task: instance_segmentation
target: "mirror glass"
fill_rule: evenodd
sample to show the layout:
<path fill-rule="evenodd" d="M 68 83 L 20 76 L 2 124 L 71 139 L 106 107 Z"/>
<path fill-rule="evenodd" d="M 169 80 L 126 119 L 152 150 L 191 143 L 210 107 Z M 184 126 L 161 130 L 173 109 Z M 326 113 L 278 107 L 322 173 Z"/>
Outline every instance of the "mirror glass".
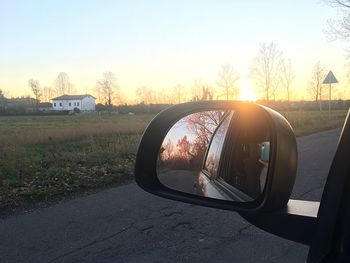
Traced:
<path fill-rule="evenodd" d="M 167 134 L 160 149 L 157 167 L 157 176 L 162 184 L 175 190 L 211 198 L 243 202 L 255 201 L 263 192 L 267 178 L 270 153 L 270 136 L 269 127 L 265 119 L 255 115 L 238 113 L 232 110 L 228 111 L 215 110 L 193 113 L 184 117 L 174 124 Z"/>

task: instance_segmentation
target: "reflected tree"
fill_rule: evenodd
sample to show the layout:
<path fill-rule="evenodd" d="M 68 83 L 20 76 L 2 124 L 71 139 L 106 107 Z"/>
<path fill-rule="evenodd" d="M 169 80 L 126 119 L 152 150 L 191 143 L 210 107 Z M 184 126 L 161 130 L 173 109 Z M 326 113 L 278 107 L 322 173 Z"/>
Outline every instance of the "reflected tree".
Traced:
<path fill-rule="evenodd" d="M 164 140 L 164 142 L 160 150 L 159 160 L 161 166 L 165 166 L 169 168 L 176 169 L 198 170 L 201 166 L 208 146 L 212 136 L 218 126 L 224 115 L 224 111 L 207 111 L 205 112 L 200 112 L 189 115 L 180 120 L 174 127 L 176 129 L 180 128 L 185 131 L 184 135 L 178 139 L 177 138 L 176 145 L 171 136 Z"/>
<path fill-rule="evenodd" d="M 162 146 L 161 151 L 162 159 L 167 160 L 171 158 L 174 153 L 174 149 L 175 147 L 171 139 L 169 137 L 165 145 Z"/>
<path fill-rule="evenodd" d="M 189 131 L 191 131 L 194 136 L 207 144 L 209 143 L 210 139 L 216 128 L 219 124 L 223 116 L 224 112 L 222 111 L 208 111 L 204 112 L 200 112 L 189 115 L 187 117 L 183 118 L 182 122 L 184 123 Z"/>
<path fill-rule="evenodd" d="M 187 138 L 186 134 L 185 136 L 178 140 L 176 147 L 177 145 L 178 150 L 178 154 L 181 158 L 190 160 L 189 159 L 194 156 L 193 155 L 191 152 L 192 145 Z"/>

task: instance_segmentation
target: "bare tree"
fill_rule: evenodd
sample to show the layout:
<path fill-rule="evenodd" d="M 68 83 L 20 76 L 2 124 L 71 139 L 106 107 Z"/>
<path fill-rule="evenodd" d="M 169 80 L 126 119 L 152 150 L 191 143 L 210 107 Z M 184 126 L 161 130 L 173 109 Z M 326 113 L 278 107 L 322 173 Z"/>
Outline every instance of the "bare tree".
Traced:
<path fill-rule="evenodd" d="M 331 5 L 335 7 L 348 8 L 350 8 L 350 0 L 327 0 L 327 2 Z"/>
<path fill-rule="evenodd" d="M 154 98 L 152 98 L 154 103 L 161 103 L 170 104 L 174 103 L 174 99 L 172 95 L 174 94 L 169 94 L 168 89 L 164 88 L 159 90 L 155 93 L 155 94 Z M 141 100 L 139 101 L 143 101 L 143 99 L 140 99 L 139 95 L 138 98 Z"/>
<path fill-rule="evenodd" d="M 281 70 L 281 82 L 286 92 L 287 96 L 287 100 L 289 103 L 290 99 L 291 89 L 291 85 L 295 77 L 295 74 L 293 70 L 291 61 L 290 59 L 288 60 L 283 60 Z"/>
<path fill-rule="evenodd" d="M 339 18 L 330 20 L 328 22 L 328 28 L 326 32 L 328 36 L 331 40 L 339 39 L 348 40 L 350 39 L 350 12 L 349 14 L 350 6 L 350 0 L 325 0 L 325 2 L 329 4 L 331 6 L 339 9 L 343 14 L 343 16 Z"/>
<path fill-rule="evenodd" d="M 36 108 L 38 111 L 38 107 L 40 99 L 42 95 L 40 85 L 38 80 L 30 79 L 28 82 L 28 84 L 35 97 L 36 101 Z"/>
<path fill-rule="evenodd" d="M 154 93 L 152 88 L 144 86 L 137 88 L 136 92 L 136 96 L 139 101 L 139 103 L 149 104 L 153 102 L 154 101 L 154 97 L 153 95 Z"/>
<path fill-rule="evenodd" d="M 162 147 L 162 151 L 163 159 L 170 159 L 171 157 L 174 153 L 175 146 L 170 138 L 168 138 L 167 143 Z"/>
<path fill-rule="evenodd" d="M 213 87 L 207 84 L 208 85 L 203 86 L 202 89 L 202 96 L 201 100 L 213 100 L 214 95 L 214 91 Z"/>
<path fill-rule="evenodd" d="M 277 93 L 278 92 L 280 88 L 282 83 L 282 79 L 280 75 L 278 78 L 274 79 L 271 83 L 271 96 L 269 96 L 273 98 L 273 101 L 276 101 L 276 97 Z M 282 72 L 278 73 L 281 74 L 281 73 Z"/>
<path fill-rule="evenodd" d="M 3 110 L 6 106 L 6 99 L 3 91 L 2 90 L 1 88 L 0 90 L 0 110 Z"/>
<path fill-rule="evenodd" d="M 103 103 L 104 102 L 102 96 L 102 89 L 101 85 L 97 85 L 97 82 L 95 86 L 93 89 L 93 90 L 95 94 L 93 94 L 97 97 L 97 101 L 100 103 Z"/>
<path fill-rule="evenodd" d="M 233 67 L 229 64 L 224 64 L 226 65 L 222 65 L 221 69 L 218 74 L 218 78 L 216 82 L 219 87 L 220 87 L 223 93 L 227 100 L 230 98 L 232 99 L 236 99 L 237 98 L 239 94 L 239 90 L 236 83 L 239 78 L 238 74 L 236 72 Z"/>
<path fill-rule="evenodd" d="M 269 101 L 271 93 L 275 94 L 280 80 L 280 74 L 282 62 L 283 61 L 282 56 L 282 52 L 276 48 L 276 44 L 272 43 L 268 44 L 264 43 L 260 44 L 260 48 L 256 57 L 254 58 L 253 63 L 250 69 L 250 76 L 255 80 L 257 85 L 262 88 L 262 89 L 265 94 L 265 100 Z"/>
<path fill-rule="evenodd" d="M 180 103 L 184 101 L 183 100 L 185 96 L 185 87 L 179 84 L 177 84 L 173 89 L 173 94 L 176 100 L 176 103 Z"/>
<path fill-rule="evenodd" d="M 103 75 L 102 79 L 96 82 L 96 90 L 99 90 L 99 95 L 104 103 L 108 106 L 111 107 L 113 102 L 113 98 L 114 98 L 119 101 L 120 100 L 120 96 L 116 78 L 112 72 L 104 72 Z"/>
<path fill-rule="evenodd" d="M 324 80 L 326 72 L 325 67 L 318 61 L 314 66 L 312 71 L 310 80 L 308 85 L 309 89 L 309 91 L 313 97 L 315 101 L 319 103 L 319 107 L 321 111 L 322 109 L 322 81 Z"/>
<path fill-rule="evenodd" d="M 44 86 L 46 87 L 42 88 L 42 99 L 47 102 L 51 100 L 56 94 L 55 90 L 52 87 L 48 86 Z"/>
<path fill-rule="evenodd" d="M 203 138 L 203 139 L 207 145 L 208 144 L 212 135 L 222 119 L 222 118 L 224 114 L 222 111 L 207 111 L 203 112 L 200 112 L 191 114 L 187 116 L 180 121 L 180 124 L 185 124 L 188 130 L 197 138 Z"/>
<path fill-rule="evenodd" d="M 211 100 L 214 98 L 215 92 L 213 86 L 201 80 L 196 80 L 195 79 L 194 84 L 191 89 L 191 99 L 192 101 L 205 100 Z"/>
<path fill-rule="evenodd" d="M 200 99 L 202 96 L 202 89 L 204 85 L 205 85 L 203 81 L 199 80 L 195 80 L 193 86 L 191 88 L 191 94 L 192 100 L 196 101 Z"/>
<path fill-rule="evenodd" d="M 58 95 L 69 94 L 70 94 L 72 90 L 71 90 L 73 86 L 68 76 L 65 72 L 60 72 L 55 81 L 55 85 L 57 92 Z"/>

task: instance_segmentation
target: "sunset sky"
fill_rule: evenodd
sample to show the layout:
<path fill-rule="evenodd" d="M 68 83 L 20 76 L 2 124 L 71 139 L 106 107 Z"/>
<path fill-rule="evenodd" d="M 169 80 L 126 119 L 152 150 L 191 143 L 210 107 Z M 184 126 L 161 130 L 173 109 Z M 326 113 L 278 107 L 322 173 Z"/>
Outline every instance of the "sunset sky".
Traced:
<path fill-rule="evenodd" d="M 253 82 L 248 78 L 249 68 L 261 42 L 274 42 L 287 58 L 291 59 L 296 76 L 293 86 L 295 99 L 310 99 L 305 91 L 313 66 L 318 60 L 334 73 L 340 82 L 334 95 L 336 97 L 343 93 L 347 83 L 345 76 L 346 52 L 346 43 L 340 41 L 330 42 L 324 32 L 327 27 L 327 20 L 337 17 L 337 10 L 318 0 L 224 1 L 187 0 L 169 1 L 31 1 L 1 0 L 0 5 L 0 88 L 9 96 L 31 95 L 27 82 L 31 78 L 38 79 L 42 86 L 52 86 L 57 74 L 63 71 L 68 74 L 78 93 L 92 93 L 96 82 L 105 71 L 112 71 L 117 77 L 121 91 L 132 101 L 135 89 L 142 86 L 147 86 L 156 89 L 170 89 L 180 83 L 189 89 L 197 79 L 214 84 L 222 64 L 230 63 L 240 75 L 239 86 L 242 93 L 246 89 L 252 90 L 256 95 L 260 96 Z"/>

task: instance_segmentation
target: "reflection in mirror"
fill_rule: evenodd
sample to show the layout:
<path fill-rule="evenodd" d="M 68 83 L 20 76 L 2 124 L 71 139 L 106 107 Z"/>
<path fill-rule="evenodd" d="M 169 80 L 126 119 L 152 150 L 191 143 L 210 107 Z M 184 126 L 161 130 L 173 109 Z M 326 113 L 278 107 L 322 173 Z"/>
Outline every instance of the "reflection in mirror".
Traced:
<path fill-rule="evenodd" d="M 255 200 L 260 196 L 264 189 L 266 181 L 270 154 L 270 135 L 266 120 L 252 116 L 244 116 L 233 111 L 207 111 L 190 114 L 179 120 L 168 132 L 159 151 L 159 156 L 157 168 L 157 174 L 161 183 L 172 189 L 192 194 L 218 199 L 246 202 Z"/>

